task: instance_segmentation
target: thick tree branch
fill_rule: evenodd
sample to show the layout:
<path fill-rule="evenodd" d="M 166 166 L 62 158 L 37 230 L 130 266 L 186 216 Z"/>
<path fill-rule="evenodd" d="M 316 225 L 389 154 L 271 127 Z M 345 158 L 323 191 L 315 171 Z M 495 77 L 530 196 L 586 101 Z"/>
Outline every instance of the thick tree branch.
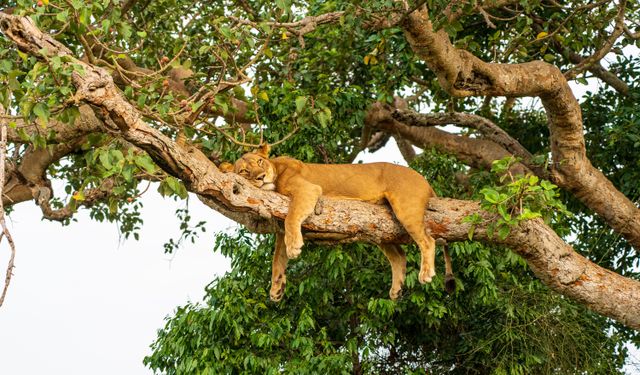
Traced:
<path fill-rule="evenodd" d="M 380 103 L 374 103 L 365 117 L 365 123 L 375 129 L 380 129 L 395 135 L 399 135 L 421 148 L 434 148 L 440 151 L 454 156 L 464 163 L 474 168 L 487 170 L 491 169 L 493 161 L 513 155 L 493 141 L 482 139 L 458 136 L 432 127 L 424 127 L 410 126 L 393 118 L 393 109 Z M 510 170 L 513 175 L 530 173 L 529 169 L 521 163 L 516 163 Z"/>
<path fill-rule="evenodd" d="M 539 96 L 548 116 L 553 160 L 552 172 L 556 183 L 571 192 L 587 206 L 593 210 L 616 231 L 624 236 L 636 249 L 640 248 L 640 212 L 634 203 L 622 194 L 600 171 L 593 167 L 586 154 L 582 123 L 581 110 L 564 76 L 556 67 L 541 61 L 537 61 L 521 64 L 500 64 L 486 63 L 466 51 L 454 48 L 444 30 L 434 31 L 425 7 L 410 15 L 404 25 L 405 35 L 416 54 L 423 59 L 436 74 L 441 85 L 451 94 L 457 96 L 483 95 L 500 96 Z"/>
<path fill-rule="evenodd" d="M 467 237 L 471 225 L 461 221 L 470 214 L 477 213 L 485 220 L 474 230 L 476 239 L 509 246 L 525 258 L 535 273 L 550 287 L 621 323 L 640 330 L 640 283 L 621 276 L 595 265 L 576 253 L 540 220 L 527 221 L 512 229 L 512 234 L 504 241 L 489 237 L 486 230 L 487 224 L 497 218 L 480 210 L 478 203 L 447 199 L 433 199 L 425 217 L 426 222 L 433 236 L 451 241 L 464 241 Z M 78 97 L 96 107 L 109 130 L 115 132 L 128 141 L 145 150 L 168 172 L 182 178 L 189 190 L 200 195 L 202 199 L 223 212 L 234 212 L 234 220 L 250 225 L 257 221 L 280 225 L 288 210 L 288 199 L 274 192 L 259 190 L 237 175 L 221 173 L 200 151 L 187 145 L 177 143 L 142 121 L 130 104 L 122 97 L 108 74 L 99 68 L 85 64 L 85 74 L 73 76 Z M 401 243 L 409 241 L 409 237 L 395 220 L 390 210 L 384 206 L 368 204 L 364 202 L 323 199 L 323 214 L 311 216 L 303 225 L 307 238 L 320 241 L 367 241 L 380 243 L 391 242 Z M 8 18 L 0 14 L 0 25 L 5 26 L 20 19 Z M 25 30 L 23 41 L 32 37 L 33 30 Z M 64 49 L 58 48 L 59 53 L 64 53 Z"/>
<path fill-rule="evenodd" d="M 418 113 L 412 110 L 396 109 L 392 114 L 393 118 L 409 126 L 429 127 L 448 124 L 475 129 L 479 131 L 484 139 L 494 142 L 513 155 L 522 159 L 522 163 L 530 170 L 540 177 L 548 179 L 549 177 L 546 170 L 533 162 L 533 156 L 515 139 L 491 121 L 481 116 L 476 115 L 456 112 L 446 113 L 434 113 L 426 114 Z"/>

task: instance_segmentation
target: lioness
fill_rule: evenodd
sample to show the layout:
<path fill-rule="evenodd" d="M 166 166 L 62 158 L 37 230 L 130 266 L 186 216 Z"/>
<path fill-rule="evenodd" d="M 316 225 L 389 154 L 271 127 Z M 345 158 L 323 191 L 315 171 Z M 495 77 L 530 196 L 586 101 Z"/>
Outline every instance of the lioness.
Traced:
<path fill-rule="evenodd" d="M 424 215 L 429 199 L 436 194 L 429 184 L 420 174 L 409 168 L 388 163 L 354 164 L 310 164 L 288 157 L 279 157 L 268 159 L 269 145 L 263 145 L 258 150 L 245 154 L 232 166 L 228 163 L 221 164 L 221 170 L 228 172 L 232 171 L 247 179 L 256 187 L 267 190 L 274 190 L 291 198 L 288 214 L 285 220 L 285 233 L 276 233 L 276 243 L 272 271 L 272 285 L 269 297 L 274 301 L 279 301 L 283 297 L 286 281 L 285 270 L 288 259 L 294 259 L 300 255 L 303 244 L 301 224 L 314 210 L 321 195 L 337 199 L 354 199 L 379 204 L 389 203 L 396 217 L 418 245 L 421 252 L 420 283 L 430 282 L 435 274 L 435 241 L 425 230 Z M 391 264 L 392 274 L 392 285 L 388 295 L 394 300 L 400 295 L 406 272 L 406 255 L 398 244 L 378 244 Z M 447 278 L 451 277 L 450 257 L 445 253 Z"/>

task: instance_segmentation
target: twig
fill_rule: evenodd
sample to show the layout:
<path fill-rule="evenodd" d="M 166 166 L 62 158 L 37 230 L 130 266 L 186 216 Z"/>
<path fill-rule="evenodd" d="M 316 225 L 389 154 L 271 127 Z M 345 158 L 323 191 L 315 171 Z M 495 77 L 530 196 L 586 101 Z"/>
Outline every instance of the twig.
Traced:
<path fill-rule="evenodd" d="M 0 297 L 0 306 L 2 306 L 11 281 L 15 258 L 16 249 L 11 235 L 6 225 L 2 200 L 0 198 L 0 224 L 2 228 L 2 232 L 0 235 L 0 242 L 5 235 L 10 245 L 11 254 L 7 268 L 5 280 L 5 283 L 2 294 Z M 0 197 L 2 196 L 5 178 L 5 162 L 7 138 L 7 125 L 5 121 L 0 121 Z M 4 114 L 4 108 L 0 103 L 0 114 Z"/>
<path fill-rule="evenodd" d="M 564 73 L 565 79 L 570 80 L 586 70 L 594 64 L 598 62 L 610 51 L 617 40 L 624 32 L 623 25 L 624 27 L 625 11 L 627 0 L 620 0 L 619 5 L 619 10 L 615 19 L 614 29 L 610 36 L 606 39 L 601 47 L 591 56 L 585 59 L 580 63 L 566 72 Z"/>

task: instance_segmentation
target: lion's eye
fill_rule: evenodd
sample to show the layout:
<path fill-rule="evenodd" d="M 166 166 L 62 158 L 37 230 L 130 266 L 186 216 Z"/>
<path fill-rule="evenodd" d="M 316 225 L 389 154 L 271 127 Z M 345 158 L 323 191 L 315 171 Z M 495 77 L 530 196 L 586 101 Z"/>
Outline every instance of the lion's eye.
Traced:
<path fill-rule="evenodd" d="M 258 166 L 261 166 L 262 168 L 263 163 L 263 159 L 258 159 L 257 162 Z"/>

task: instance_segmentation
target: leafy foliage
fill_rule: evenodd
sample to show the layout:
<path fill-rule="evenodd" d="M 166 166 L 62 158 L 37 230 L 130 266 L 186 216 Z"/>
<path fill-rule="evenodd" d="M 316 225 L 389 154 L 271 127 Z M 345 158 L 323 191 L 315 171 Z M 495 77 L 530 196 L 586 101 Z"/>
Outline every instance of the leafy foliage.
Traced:
<path fill-rule="evenodd" d="M 509 235 L 511 228 L 523 221 L 542 217 L 547 222 L 559 222 L 562 216 L 570 214 L 558 197 L 557 186 L 545 180 L 540 180 L 536 175 L 514 176 L 508 170 L 518 160 L 512 156 L 503 159 L 494 161 L 491 172 L 501 177 L 497 178 L 502 185 L 484 187 L 480 192 L 483 196 L 481 206 L 484 210 L 498 215 L 498 220 L 489 224 L 488 229 L 491 237 L 494 232 L 503 240 Z M 475 214 L 464 219 L 473 224 L 478 224 L 481 220 L 479 214 Z M 568 229 L 556 226 L 555 230 L 566 233 Z M 471 241 L 473 235 L 473 226 L 468 236 Z M 507 179 L 511 182 L 505 184 Z"/>
<path fill-rule="evenodd" d="M 415 109 L 478 112 L 500 126 L 544 162 L 550 150 L 547 120 L 535 103 L 474 98 L 451 99 L 437 83 L 435 76 L 411 50 L 400 27 L 377 27 L 401 3 L 387 0 L 362 2 L 281 0 L 219 1 L 17 0 L 2 2 L 17 14 L 26 15 L 77 55 L 110 71 L 125 97 L 151 126 L 210 155 L 213 160 L 233 160 L 246 149 L 237 144 L 280 143 L 274 151 L 312 162 L 351 162 L 361 149 L 364 117 L 373 101 L 392 103 L 396 94 L 408 98 Z M 523 259 L 506 249 L 470 241 L 451 245 L 459 290 L 452 296 L 444 295 L 441 275 L 426 287 L 417 283 L 418 251 L 409 246 L 405 297 L 396 303 L 385 298 L 391 276 L 387 262 L 378 249 L 362 244 L 327 247 L 307 245 L 301 258 L 289 265 L 286 298 L 278 305 L 266 302 L 273 238 L 239 232 L 217 235 L 216 249 L 232 259 L 232 270 L 209 284 L 204 303 L 181 306 L 166 322 L 144 363 L 158 373 L 424 373 L 499 374 L 560 373 L 619 374 L 627 355 L 623 342 L 639 340 L 637 333 L 622 328 L 547 290 L 529 271 Z M 447 32 L 456 45 L 487 61 L 515 64 L 543 59 L 566 71 L 574 65 L 571 58 L 593 54 L 608 36 L 619 3 L 575 0 L 567 2 L 519 1 L 500 8 L 479 8 L 477 1 L 459 2 L 427 0 L 433 23 Z M 426 149 L 411 165 L 428 179 L 440 196 L 481 199 L 483 208 L 497 215 L 493 230 L 502 238 L 520 221 L 542 217 L 589 259 L 637 279 L 640 255 L 569 194 L 536 177 L 507 175 L 512 160 L 497 161 L 492 172 L 472 171 L 452 157 Z M 76 141 L 81 145 L 48 168 L 46 177 L 61 180 L 65 190 L 54 197 L 51 206 L 78 209 L 90 190 L 108 187 L 109 196 L 88 206 L 93 220 L 117 222 L 123 235 L 136 237 L 141 224 L 137 197 L 145 192 L 149 181 L 159 181 L 158 192 L 176 199 L 186 199 L 188 190 L 179 179 L 165 174 L 148 154 L 106 133 L 94 133 Z M 20 51 L 0 37 L 0 101 L 12 114 L 9 125 L 21 138 L 11 146 L 18 161 L 31 149 L 53 150 L 64 142 L 46 127 L 57 121 L 74 128 L 80 112 L 73 98 L 72 74 L 82 74 L 80 67 L 62 56 L 39 60 Z M 637 111 L 639 59 L 622 49 L 640 42 L 624 35 L 617 43 L 608 67 L 630 88 L 625 96 L 604 85 L 582 99 L 588 156 L 624 194 L 637 201 L 640 170 L 637 156 L 640 143 Z M 194 240 L 203 223 L 192 224 L 187 208 L 179 211 L 181 238 L 168 240 L 164 251 L 174 251 L 182 242 Z M 302 35 L 285 26 L 293 21 L 337 11 L 345 12 L 331 24 L 316 23 Z M 627 1 L 627 19 L 638 24 L 638 1 Z M 233 104 L 238 100 L 246 104 L 244 113 Z M 173 79 L 186 71 L 190 72 L 188 79 Z M 470 175 L 466 182 L 455 179 L 460 174 Z M 585 83 L 585 74 L 579 74 L 575 81 Z"/>
<path fill-rule="evenodd" d="M 549 291 L 531 276 L 524 261 L 512 252 L 495 251 L 471 242 L 452 245 L 459 291 L 450 297 L 444 294 L 442 276 L 424 287 L 417 282 L 419 262 L 417 249 L 409 252 L 405 297 L 396 303 L 383 297 L 390 284 L 390 271 L 386 260 L 377 248 L 358 244 L 328 248 L 310 245 L 306 247 L 302 257 L 289 266 L 287 291 L 284 300 L 277 304 L 268 302 L 269 270 L 273 242 L 272 238 L 254 237 L 240 230 L 236 235 L 218 236 L 217 249 L 232 259 L 232 271 L 209 285 L 204 305 L 189 304 L 178 309 L 160 332 L 152 353 L 144 360 L 147 365 L 161 373 L 296 373 L 353 373 L 356 365 L 365 373 L 422 373 L 426 370 L 436 373 L 483 373 L 493 371 L 500 373 L 567 373 L 587 369 L 593 373 L 615 373 L 624 360 L 625 349 L 618 340 L 599 330 L 602 319 Z"/>

